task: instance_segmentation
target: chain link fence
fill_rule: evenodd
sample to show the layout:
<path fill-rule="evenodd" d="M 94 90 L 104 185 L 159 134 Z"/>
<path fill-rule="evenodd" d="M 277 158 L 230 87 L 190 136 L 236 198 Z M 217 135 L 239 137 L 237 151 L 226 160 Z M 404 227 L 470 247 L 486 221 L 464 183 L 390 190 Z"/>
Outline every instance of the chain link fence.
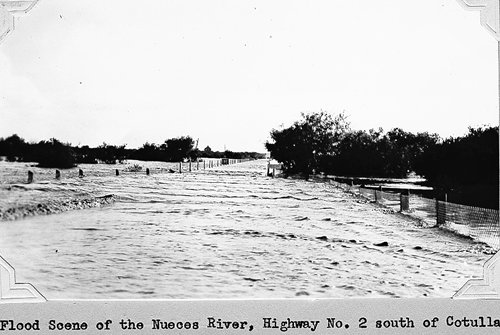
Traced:
<path fill-rule="evenodd" d="M 495 250 L 500 250 L 500 234 L 499 211 L 497 210 L 463 205 L 427 198 L 412 194 L 408 194 L 406 190 L 403 193 L 383 191 L 380 187 L 379 189 L 356 186 L 331 180 L 330 183 L 336 187 L 362 197 L 367 200 L 418 219 L 425 226 L 442 228 L 487 244 Z"/>

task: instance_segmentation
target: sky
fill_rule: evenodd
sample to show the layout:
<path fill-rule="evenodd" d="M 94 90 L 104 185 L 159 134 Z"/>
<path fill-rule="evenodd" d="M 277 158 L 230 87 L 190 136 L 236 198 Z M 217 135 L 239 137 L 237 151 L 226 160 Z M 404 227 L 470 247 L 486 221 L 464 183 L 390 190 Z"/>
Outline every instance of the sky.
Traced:
<path fill-rule="evenodd" d="M 480 24 L 478 12 L 464 10 L 456 0 L 352 0 L 348 1 L 332 0 L 152 0 L 134 1 L 112 0 L 41 0 L 28 14 L 16 20 L 16 29 L 0 46 L 0 138 L 16 133 L 30 142 L 54 138 L 77 145 L 126 144 L 129 149 L 139 147 L 145 142 L 162 143 L 169 138 L 187 135 L 199 140 L 200 150 L 208 145 L 214 150 L 253 151 L 263 152 L 271 130 L 289 126 L 304 112 L 328 111 L 332 115 L 345 111 L 353 129 L 382 128 L 386 130 L 396 127 L 409 131 L 438 133 L 443 137 L 464 135 L 469 126 L 499 125 L 498 43 Z"/>

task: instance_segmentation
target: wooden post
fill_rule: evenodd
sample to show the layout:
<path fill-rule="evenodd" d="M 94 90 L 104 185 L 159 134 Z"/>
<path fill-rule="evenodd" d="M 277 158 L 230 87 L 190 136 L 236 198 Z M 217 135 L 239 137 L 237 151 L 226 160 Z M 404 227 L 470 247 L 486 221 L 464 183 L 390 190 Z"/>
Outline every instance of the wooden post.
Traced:
<path fill-rule="evenodd" d="M 146 175 L 150 175 L 150 171 L 149 168 L 146 168 Z"/>
<path fill-rule="evenodd" d="M 437 226 L 441 226 L 445 224 L 446 222 L 446 206 L 447 194 L 445 194 L 445 200 L 446 201 L 442 202 L 437 199 L 436 200 L 436 222 Z"/>
<path fill-rule="evenodd" d="M 55 173 L 55 177 L 56 179 L 60 179 L 61 175 L 59 170 L 56 169 Z"/>
<path fill-rule="evenodd" d="M 197 161 L 197 170 L 199 170 L 199 161 Z"/>
<path fill-rule="evenodd" d="M 179 173 L 182 173 L 182 162 L 179 162 Z"/>
<path fill-rule="evenodd" d="M 442 224 L 442 218 L 440 208 L 439 201 L 436 197 L 435 201 L 435 205 L 436 219 L 436 225 L 439 226 Z"/>
<path fill-rule="evenodd" d="M 402 193 L 400 193 L 400 212 L 407 211 L 409 211 L 410 207 L 409 206 L 409 190 L 406 190 L 406 194 Z"/>
<path fill-rule="evenodd" d="M 203 168 L 205 171 L 206 167 L 206 162 L 204 159 L 203 164 Z"/>
<path fill-rule="evenodd" d="M 115 169 L 115 175 L 118 176 L 119 176 L 119 170 L 117 169 Z"/>
<path fill-rule="evenodd" d="M 192 170 L 191 161 L 189 161 L 189 172 L 193 171 Z"/>
<path fill-rule="evenodd" d="M 383 200 L 382 190 L 382 186 L 379 186 L 378 191 L 379 192 L 375 191 L 376 193 L 376 201 L 379 202 L 382 200 Z"/>
<path fill-rule="evenodd" d="M 266 176 L 270 176 L 270 163 L 268 162 L 267 168 L 267 172 Z"/>
<path fill-rule="evenodd" d="M 33 177 L 34 175 L 32 171 L 28 171 L 28 181 L 26 182 L 31 183 L 33 182 Z"/>
<path fill-rule="evenodd" d="M 84 174 L 82 169 L 79 169 L 79 176 L 80 178 L 84 177 Z"/>

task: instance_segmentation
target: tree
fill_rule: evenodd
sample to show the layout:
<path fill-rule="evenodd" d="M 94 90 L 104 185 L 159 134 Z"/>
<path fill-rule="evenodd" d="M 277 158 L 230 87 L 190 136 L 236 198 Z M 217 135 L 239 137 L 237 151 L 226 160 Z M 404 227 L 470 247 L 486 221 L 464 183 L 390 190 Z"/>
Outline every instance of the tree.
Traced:
<path fill-rule="evenodd" d="M 16 134 L 14 134 L 4 139 L 0 139 L 0 155 L 6 156 L 8 161 L 14 161 L 22 159 L 26 153 L 28 145 L 25 141 Z"/>
<path fill-rule="evenodd" d="M 345 134 L 342 137 L 337 146 L 335 155 L 330 157 L 325 163 L 325 173 L 330 174 L 349 176 L 375 176 L 380 175 L 385 161 L 379 151 L 378 145 L 383 130 L 379 129 L 379 131 L 370 130 L 370 132 L 360 131 L 351 131 Z"/>
<path fill-rule="evenodd" d="M 194 142 L 192 138 L 188 136 L 183 136 L 176 138 L 169 139 L 165 141 L 166 151 L 166 156 L 168 161 L 178 162 L 188 158 L 190 154 L 194 147 Z"/>
<path fill-rule="evenodd" d="M 273 129 L 270 134 L 273 142 L 266 142 L 266 149 L 270 152 L 272 157 L 283 163 L 285 172 L 292 173 L 300 173 L 306 176 L 314 171 L 321 172 L 324 168 L 327 157 L 331 157 L 335 153 L 336 147 L 341 137 L 350 127 L 345 114 L 341 113 L 334 117 L 323 111 L 306 114 L 302 113 L 302 119 L 294 123 L 291 127 L 280 130 Z"/>
<path fill-rule="evenodd" d="M 122 162 L 126 157 L 125 146 L 127 145 L 117 146 L 109 145 L 103 142 L 103 144 L 95 149 L 96 154 L 96 158 L 102 161 L 107 164 L 116 164 L 116 161 Z"/>
<path fill-rule="evenodd" d="M 96 155 L 95 148 L 91 148 L 87 145 L 86 145 L 79 147 L 75 147 L 73 148 L 75 155 L 75 159 L 76 163 L 97 164 L 97 160 Z"/>
<path fill-rule="evenodd" d="M 42 141 L 37 144 L 35 148 L 34 152 L 36 152 L 35 157 L 35 161 L 39 162 L 39 167 L 64 168 L 71 168 L 75 166 L 75 159 L 73 151 L 70 144 L 64 144 L 54 138 L 53 138 L 48 141 Z"/>
<path fill-rule="evenodd" d="M 165 150 L 166 152 L 166 144 L 159 146 L 153 143 L 146 142 L 142 147 L 138 149 L 133 153 L 132 157 L 139 160 L 148 161 L 163 161 L 167 160 Z"/>
<path fill-rule="evenodd" d="M 462 137 L 451 137 L 428 148 L 422 155 L 418 162 L 416 172 L 422 175 L 427 179 L 428 183 L 441 193 L 448 193 L 448 201 L 490 208 L 498 208 L 499 166 L 498 146 L 499 140 L 499 133 L 498 126 L 492 127 L 469 128 L 468 134 Z"/>

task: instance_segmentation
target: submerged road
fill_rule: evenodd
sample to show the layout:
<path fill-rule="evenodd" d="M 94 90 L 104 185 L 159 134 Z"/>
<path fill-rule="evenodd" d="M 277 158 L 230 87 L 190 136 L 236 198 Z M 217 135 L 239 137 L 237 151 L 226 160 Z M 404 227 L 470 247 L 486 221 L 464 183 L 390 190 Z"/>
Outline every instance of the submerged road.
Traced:
<path fill-rule="evenodd" d="M 103 174 L 86 180 L 75 180 L 71 185 L 44 183 L 44 199 L 57 198 L 77 185 L 80 193 L 115 194 L 115 203 L 99 208 L 0 222 L 0 254 L 15 267 L 18 281 L 31 283 L 48 298 L 276 298 L 301 297 L 449 297 L 469 279 L 482 276 L 482 264 L 491 256 L 480 253 L 478 244 L 435 228 L 421 228 L 402 215 L 385 213 L 383 209 L 322 182 L 265 177 L 266 161 L 262 160 L 221 167 L 199 172 L 180 174 L 125 175 L 118 177 Z M 35 191 L 27 189 L 22 197 L 29 198 Z"/>

